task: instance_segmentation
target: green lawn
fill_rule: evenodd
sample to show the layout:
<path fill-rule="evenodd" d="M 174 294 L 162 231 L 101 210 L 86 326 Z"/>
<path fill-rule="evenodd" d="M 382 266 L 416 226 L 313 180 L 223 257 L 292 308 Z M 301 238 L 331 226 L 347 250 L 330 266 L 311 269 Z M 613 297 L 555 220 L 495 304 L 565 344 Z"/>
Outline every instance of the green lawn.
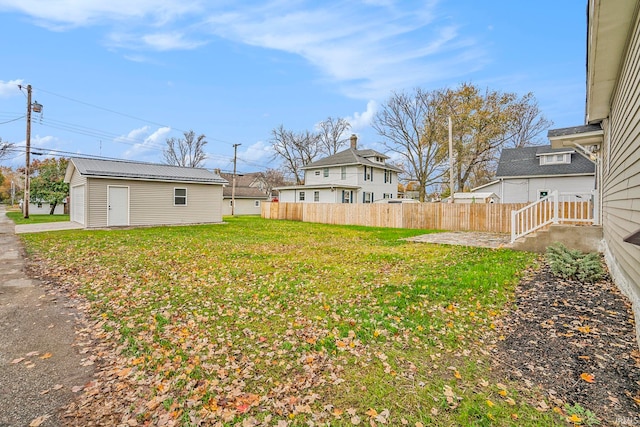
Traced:
<path fill-rule="evenodd" d="M 554 412 L 539 412 L 529 402 L 540 402 L 534 391 L 524 392 L 491 371 L 490 347 L 500 339 L 493 325 L 512 305 L 514 288 L 522 272 L 536 261 L 533 255 L 514 251 L 409 243 L 397 239 L 426 231 L 336 226 L 238 217 L 225 219 L 229 224 L 102 231 L 77 230 L 52 233 L 22 235 L 30 253 L 44 260 L 56 275 L 74 282 L 90 302 L 104 339 L 120 344 L 109 375 L 120 385 L 100 388 L 103 401 L 121 402 L 121 409 L 142 422 L 156 423 L 162 416 L 176 419 L 185 427 L 203 419 L 207 425 L 256 425 L 305 425 L 312 420 L 317 425 L 403 425 L 418 426 L 565 425 Z M 90 399 L 88 408 L 100 409 L 100 400 Z"/>
<path fill-rule="evenodd" d="M 70 220 L 69 215 L 63 215 L 55 214 L 57 215 L 39 214 L 30 214 L 29 218 L 25 219 L 22 212 L 16 211 L 5 212 L 6 214 L 16 224 L 32 224 L 54 222 L 64 222 Z"/>

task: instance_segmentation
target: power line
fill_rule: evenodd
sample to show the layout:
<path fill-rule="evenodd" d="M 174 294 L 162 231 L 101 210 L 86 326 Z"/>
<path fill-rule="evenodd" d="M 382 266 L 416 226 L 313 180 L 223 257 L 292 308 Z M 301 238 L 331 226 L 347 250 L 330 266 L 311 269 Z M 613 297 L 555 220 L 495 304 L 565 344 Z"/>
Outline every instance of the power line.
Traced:
<path fill-rule="evenodd" d="M 0 122 L 0 125 L 10 123 L 25 118 L 24 114 L 23 116 L 12 119 L 4 122 Z"/>

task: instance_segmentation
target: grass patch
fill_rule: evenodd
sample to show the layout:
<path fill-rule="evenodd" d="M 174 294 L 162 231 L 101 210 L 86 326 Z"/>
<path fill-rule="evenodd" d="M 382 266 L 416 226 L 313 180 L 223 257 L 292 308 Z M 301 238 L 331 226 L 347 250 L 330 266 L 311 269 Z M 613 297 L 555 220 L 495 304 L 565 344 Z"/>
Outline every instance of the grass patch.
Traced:
<path fill-rule="evenodd" d="M 22 212 L 17 212 L 13 211 L 11 212 L 6 212 L 6 215 L 16 224 L 33 224 L 55 222 L 65 222 L 70 220 L 69 215 L 61 214 L 52 215 L 44 214 L 30 214 L 28 218 L 25 219 Z"/>
<path fill-rule="evenodd" d="M 229 224 L 102 231 L 73 230 L 57 232 L 53 240 L 48 233 L 22 235 L 30 251 L 75 284 L 88 299 L 107 336 L 119 344 L 119 369 L 136 368 L 141 386 L 135 406 L 137 419 L 153 422 L 164 411 L 186 426 L 190 419 L 233 426 L 253 418 L 273 424 L 280 420 L 299 426 L 311 421 L 336 426 L 375 422 L 389 425 L 416 424 L 448 426 L 463 425 L 562 425 L 553 413 L 541 413 L 510 388 L 501 393 L 492 379 L 488 349 L 496 339 L 492 322 L 505 311 L 521 272 L 534 262 L 534 255 L 512 251 L 411 243 L 401 240 L 427 231 L 338 226 L 237 217 L 225 219 Z M 152 412 L 147 409 L 154 396 L 161 395 L 165 403 Z M 104 399 L 131 398 L 125 387 Z"/>

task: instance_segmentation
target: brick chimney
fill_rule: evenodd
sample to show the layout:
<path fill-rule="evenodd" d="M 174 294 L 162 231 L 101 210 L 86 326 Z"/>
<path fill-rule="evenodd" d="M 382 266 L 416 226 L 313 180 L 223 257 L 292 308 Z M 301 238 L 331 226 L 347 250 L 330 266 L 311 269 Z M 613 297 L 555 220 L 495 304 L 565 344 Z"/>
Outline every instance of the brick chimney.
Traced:
<path fill-rule="evenodd" d="M 350 148 L 355 150 L 356 148 L 357 150 L 357 136 L 356 134 L 352 134 L 350 138 Z"/>

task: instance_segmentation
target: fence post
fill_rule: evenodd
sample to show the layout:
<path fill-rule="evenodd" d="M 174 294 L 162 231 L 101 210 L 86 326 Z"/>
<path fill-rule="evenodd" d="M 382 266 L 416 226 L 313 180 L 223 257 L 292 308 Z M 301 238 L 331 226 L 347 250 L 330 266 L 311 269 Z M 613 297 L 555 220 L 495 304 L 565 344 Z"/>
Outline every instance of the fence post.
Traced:
<path fill-rule="evenodd" d="M 553 222 L 554 224 L 558 224 L 559 214 L 559 197 L 558 190 L 552 191 L 552 195 L 554 200 L 554 213 Z"/>
<path fill-rule="evenodd" d="M 511 212 L 511 243 L 515 242 L 516 238 L 517 231 L 516 230 L 516 212 L 517 211 L 513 210 Z"/>

